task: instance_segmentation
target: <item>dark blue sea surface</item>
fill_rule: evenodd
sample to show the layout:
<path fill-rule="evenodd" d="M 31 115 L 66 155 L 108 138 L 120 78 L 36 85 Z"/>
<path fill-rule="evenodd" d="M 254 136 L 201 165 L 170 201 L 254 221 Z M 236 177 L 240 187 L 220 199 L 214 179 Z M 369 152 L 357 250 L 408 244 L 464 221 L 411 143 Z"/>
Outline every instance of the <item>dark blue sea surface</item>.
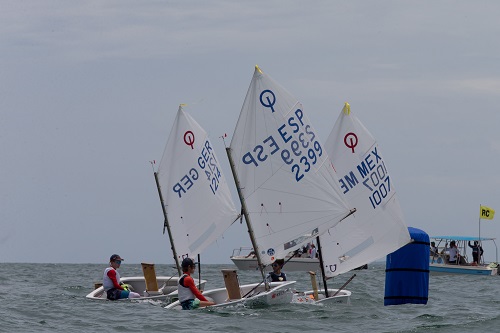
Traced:
<path fill-rule="evenodd" d="M 385 263 L 374 263 L 366 270 L 352 272 L 329 281 L 329 287 L 339 288 L 354 272 L 356 276 L 346 288 L 352 292 L 351 306 L 341 305 L 331 308 L 299 304 L 293 304 L 255 309 L 233 308 L 212 310 L 180 311 L 166 310 L 163 302 L 128 302 L 94 301 L 84 298 L 93 288 L 95 282 L 100 282 L 106 264 L 29 264 L 1 263 L 0 268 L 0 332 L 228 332 L 439 332 L 500 332 L 500 276 L 431 275 L 430 282 L 429 301 L 427 305 L 383 306 L 385 276 Z M 231 265 L 202 265 L 202 278 L 208 280 L 206 289 L 223 287 L 223 279 L 220 270 L 224 268 L 236 268 Z M 297 280 L 296 288 L 300 290 L 311 289 L 309 275 L 305 272 L 288 272 L 288 280 Z M 125 264 L 120 268 L 121 276 L 142 276 L 140 264 Z M 240 283 L 259 282 L 259 272 L 239 271 Z M 176 271 L 169 265 L 156 265 L 156 275 L 173 275 Z"/>

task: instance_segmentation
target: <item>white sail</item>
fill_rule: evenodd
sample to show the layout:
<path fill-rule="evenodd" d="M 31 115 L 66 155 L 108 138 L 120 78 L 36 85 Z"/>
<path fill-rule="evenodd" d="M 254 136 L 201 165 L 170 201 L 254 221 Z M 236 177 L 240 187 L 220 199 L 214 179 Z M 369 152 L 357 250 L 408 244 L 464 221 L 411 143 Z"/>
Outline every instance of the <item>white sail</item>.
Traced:
<path fill-rule="evenodd" d="M 342 191 L 350 205 L 356 207 L 356 212 L 333 228 L 320 238 L 326 276 L 334 276 L 381 258 L 408 243 L 410 238 L 397 197 L 393 181 L 388 172 L 387 164 L 378 145 L 376 140 L 357 118 L 350 111 L 350 105 L 346 103 L 336 122 L 334 127 L 327 140 L 325 149 L 328 153 L 337 173 Z"/>
<path fill-rule="evenodd" d="M 327 154 L 301 103 L 256 66 L 230 145 L 237 175 L 253 229 L 262 264 L 266 265 L 296 249 L 320 235 L 336 224 L 350 212 L 338 185 L 338 181 Z"/>
<path fill-rule="evenodd" d="M 180 260 L 188 256 L 195 257 L 216 240 L 231 224 L 238 217 L 227 183 L 212 145 L 205 131 L 180 105 L 179 109 L 158 169 L 159 182 L 165 201 L 165 205 L 176 252 Z"/>

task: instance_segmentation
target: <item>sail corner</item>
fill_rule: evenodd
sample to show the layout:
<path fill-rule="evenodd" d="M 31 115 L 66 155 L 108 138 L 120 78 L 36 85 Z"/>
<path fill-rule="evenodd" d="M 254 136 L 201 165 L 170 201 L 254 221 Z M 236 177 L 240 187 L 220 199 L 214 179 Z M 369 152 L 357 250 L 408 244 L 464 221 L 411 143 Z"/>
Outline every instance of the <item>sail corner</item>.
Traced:
<path fill-rule="evenodd" d="M 344 110 L 342 110 L 345 115 L 349 115 L 350 113 L 350 106 L 348 102 L 345 102 L 343 109 Z"/>

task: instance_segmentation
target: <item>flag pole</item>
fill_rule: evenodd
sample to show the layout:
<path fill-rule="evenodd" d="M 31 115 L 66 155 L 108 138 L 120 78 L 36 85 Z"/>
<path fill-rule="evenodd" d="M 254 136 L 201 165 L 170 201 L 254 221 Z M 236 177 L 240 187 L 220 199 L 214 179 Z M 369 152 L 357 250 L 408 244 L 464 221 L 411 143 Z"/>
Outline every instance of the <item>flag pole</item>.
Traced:
<path fill-rule="evenodd" d="M 478 236 L 480 240 L 480 235 L 481 233 L 480 232 L 481 228 L 480 230 L 481 215 L 481 205 L 480 203 L 480 207 L 479 222 L 479 236 Z M 478 241 L 479 243 L 479 240 Z"/>
<path fill-rule="evenodd" d="M 482 205 L 480 203 L 480 210 L 478 226 L 479 224 L 479 229 L 478 244 L 478 260 L 477 264 L 480 265 L 482 257 L 480 251 L 481 253 L 480 249 L 482 245 L 481 244 L 481 240 L 480 242 L 481 236 L 481 230 L 480 226 L 481 220 L 481 207 Z"/>

